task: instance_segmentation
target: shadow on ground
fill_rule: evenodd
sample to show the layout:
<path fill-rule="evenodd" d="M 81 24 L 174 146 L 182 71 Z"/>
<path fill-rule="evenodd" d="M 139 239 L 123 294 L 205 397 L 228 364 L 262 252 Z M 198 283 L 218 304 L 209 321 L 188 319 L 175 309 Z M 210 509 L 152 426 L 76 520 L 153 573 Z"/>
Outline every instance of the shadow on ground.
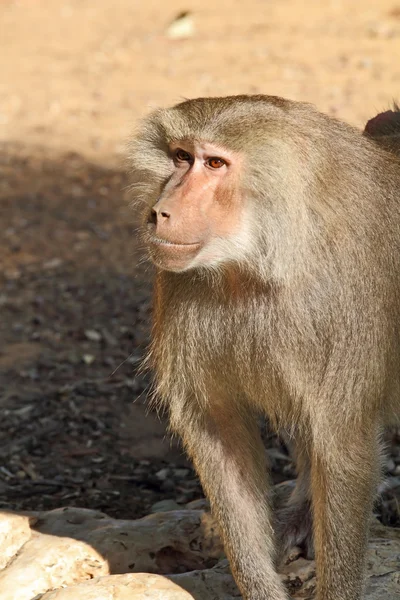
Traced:
<path fill-rule="evenodd" d="M 176 487 L 172 469 L 187 465 L 181 451 L 166 440 L 164 424 L 153 414 L 148 415 L 145 403 L 148 380 L 135 372 L 148 342 L 151 306 L 149 275 L 135 232 L 134 216 L 126 198 L 127 177 L 121 170 L 90 163 L 76 154 L 51 156 L 46 149 L 25 147 L 10 143 L 2 146 L 0 153 L 0 205 L 3 233 L 0 237 L 1 286 L 0 291 L 0 384 L 2 420 L 0 426 L 0 508 L 41 510 L 71 505 L 100 509 L 118 518 L 134 518 L 147 513 L 152 503 L 162 498 L 183 495 L 186 502 L 201 494 L 197 480 L 190 473 L 189 484 L 181 493 Z M 168 467 L 170 476 L 156 474 Z"/>

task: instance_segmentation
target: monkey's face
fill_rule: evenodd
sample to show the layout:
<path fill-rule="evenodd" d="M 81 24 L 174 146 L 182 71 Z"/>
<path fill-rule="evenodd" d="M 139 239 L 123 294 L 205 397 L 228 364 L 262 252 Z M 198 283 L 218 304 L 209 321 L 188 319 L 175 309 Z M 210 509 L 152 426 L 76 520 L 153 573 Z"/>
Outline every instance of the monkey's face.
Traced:
<path fill-rule="evenodd" d="M 153 206 L 150 206 L 147 217 L 145 238 L 153 261 L 160 268 L 177 272 L 197 267 L 213 267 L 222 262 L 234 259 L 238 246 L 237 242 L 238 231 L 243 238 L 245 216 L 241 199 L 239 180 L 241 157 L 226 149 L 210 143 L 191 140 L 183 140 L 169 144 L 168 152 L 172 168 L 172 173 Z"/>

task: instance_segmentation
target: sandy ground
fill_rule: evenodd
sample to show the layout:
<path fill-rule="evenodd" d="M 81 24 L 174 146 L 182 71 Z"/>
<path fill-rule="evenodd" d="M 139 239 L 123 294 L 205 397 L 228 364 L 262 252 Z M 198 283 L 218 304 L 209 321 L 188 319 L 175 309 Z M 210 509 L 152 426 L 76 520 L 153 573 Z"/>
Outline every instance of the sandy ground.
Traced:
<path fill-rule="evenodd" d="M 148 340 L 150 316 L 149 279 L 134 232 L 134 220 L 125 202 L 127 178 L 121 170 L 125 142 L 137 119 L 156 106 L 168 105 L 185 97 L 247 93 L 267 93 L 315 103 L 320 109 L 362 127 L 368 119 L 400 96 L 400 4 L 388 0 L 334 1 L 261 0 L 206 2 L 115 0 L 0 0 L 0 310 L 0 507 L 46 509 L 68 504 L 99 508 L 115 516 L 130 518 L 145 514 L 155 501 L 169 497 L 183 504 L 201 493 L 196 477 L 180 451 L 166 442 L 164 425 L 152 414 L 146 416 L 145 398 L 148 381 L 135 372 Z M 400 524 L 400 439 L 394 433 L 386 469 L 392 483 L 379 509 L 385 523 Z M 267 438 L 275 482 L 294 475 L 293 466 L 277 439 Z M 183 10 L 189 13 L 186 39 L 172 39 L 170 25 Z"/>
<path fill-rule="evenodd" d="M 147 112 L 150 107 L 170 104 L 184 97 L 246 93 L 263 93 L 312 102 L 320 109 L 362 127 L 367 119 L 400 95 L 400 4 L 392 0 L 307 0 L 246 0 L 221 0 L 215 4 L 202 1 L 76 0 L 0 0 L 0 137 L 5 142 L 18 140 L 27 145 L 34 143 L 59 149 L 73 149 L 91 156 L 102 157 L 121 152 L 124 141 L 137 117 Z M 187 39 L 171 40 L 167 35 L 169 23 L 182 11 L 190 11 L 193 22 L 193 35 Z"/>

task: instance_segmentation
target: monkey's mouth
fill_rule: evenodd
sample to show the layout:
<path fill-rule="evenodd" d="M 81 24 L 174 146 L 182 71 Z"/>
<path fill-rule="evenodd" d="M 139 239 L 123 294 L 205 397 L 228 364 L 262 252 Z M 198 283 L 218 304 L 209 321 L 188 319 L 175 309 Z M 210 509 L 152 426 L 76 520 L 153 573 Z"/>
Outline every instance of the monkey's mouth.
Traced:
<path fill-rule="evenodd" d="M 160 268 L 165 270 L 178 272 L 183 271 L 189 268 L 199 253 L 203 245 L 201 242 L 177 242 L 155 237 L 152 236 L 148 241 L 150 253 L 153 262 Z"/>
<path fill-rule="evenodd" d="M 199 242 L 181 243 L 183 242 L 172 242 L 172 241 L 154 237 L 152 237 L 149 241 L 150 244 L 163 249 L 163 248 L 172 250 L 176 249 L 185 251 L 186 250 L 192 250 L 199 249 L 203 245 Z"/>

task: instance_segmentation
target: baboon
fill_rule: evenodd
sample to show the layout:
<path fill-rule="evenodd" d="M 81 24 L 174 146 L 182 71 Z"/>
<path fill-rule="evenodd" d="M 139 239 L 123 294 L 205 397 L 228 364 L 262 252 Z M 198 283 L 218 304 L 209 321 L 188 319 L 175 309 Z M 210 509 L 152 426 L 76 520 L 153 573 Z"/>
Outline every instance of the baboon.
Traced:
<path fill-rule="evenodd" d="M 190 99 L 171 108 L 156 110 L 141 123 L 130 149 L 135 194 L 143 216 L 141 234 L 156 269 L 153 337 L 146 364 L 154 369 L 156 401 L 169 409 L 171 429 L 181 436 L 197 470 L 220 527 L 233 573 L 245 600 L 284 600 L 288 595 L 276 571 L 279 544 L 287 547 L 294 541 L 310 547 L 311 522 L 316 558 L 318 600 L 359 600 L 362 596 L 369 520 L 381 467 L 381 431 L 398 414 L 400 393 L 400 166 L 397 158 L 352 127 L 318 112 L 313 106 L 266 95 Z M 298 483 L 277 524 L 272 514 L 265 454 L 257 425 L 259 413 L 266 414 L 274 429 L 290 440 L 298 460 Z"/>

